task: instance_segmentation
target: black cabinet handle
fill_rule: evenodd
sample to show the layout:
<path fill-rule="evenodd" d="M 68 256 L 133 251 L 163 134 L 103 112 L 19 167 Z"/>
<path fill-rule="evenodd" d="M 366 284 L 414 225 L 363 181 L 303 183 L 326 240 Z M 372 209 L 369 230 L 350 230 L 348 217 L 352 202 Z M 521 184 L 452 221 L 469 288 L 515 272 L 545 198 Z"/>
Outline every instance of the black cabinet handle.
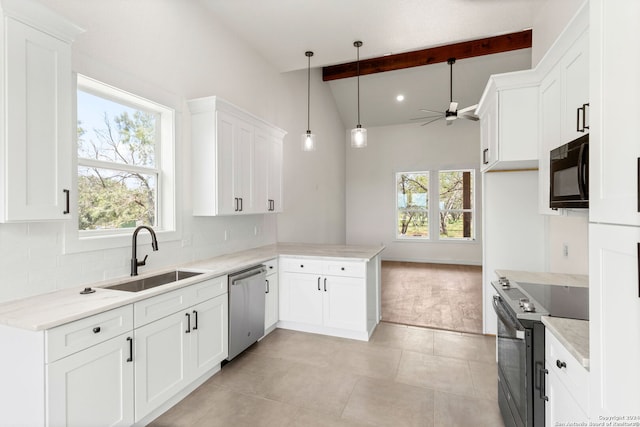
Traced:
<path fill-rule="evenodd" d="M 93 333 L 99 333 L 101 331 L 101 327 L 97 326 L 99 327 L 94 327 L 93 329 Z"/>
<path fill-rule="evenodd" d="M 234 205 L 235 203 L 234 211 L 237 212 L 238 212 L 238 206 L 239 206 L 238 202 L 238 198 L 234 198 Z"/>
<path fill-rule="evenodd" d="M 566 366 L 567 366 L 565 362 L 557 359 L 556 361 L 556 365 L 559 369 L 566 368 Z"/>
<path fill-rule="evenodd" d="M 270 291 L 270 284 L 268 278 L 266 281 L 265 279 L 266 285 L 266 289 L 265 293 L 268 294 Z"/>
<path fill-rule="evenodd" d="M 326 293 L 327 289 L 327 278 L 324 278 L 324 290 Z"/>
<path fill-rule="evenodd" d="M 580 127 L 580 112 L 582 109 L 580 106 L 578 109 L 577 107 L 576 125 L 576 131 L 579 132 L 584 132 L 584 129 L 581 130 Z"/>
<path fill-rule="evenodd" d="M 321 290 L 320 286 L 320 282 L 321 278 L 319 276 L 317 280 L 317 286 L 318 284 L 317 288 L 319 292 Z"/>
<path fill-rule="evenodd" d="M 302 264 L 301 263 L 300 268 L 304 268 L 304 265 Z"/>
<path fill-rule="evenodd" d="M 192 329 L 195 330 L 199 329 L 198 328 L 198 312 L 195 310 L 193 310 L 194 318 L 194 325 Z"/>
<path fill-rule="evenodd" d="M 582 108 L 583 112 L 582 119 L 582 123 L 583 133 L 585 129 L 589 129 L 589 127 L 586 122 L 587 108 L 588 106 L 589 108 L 589 103 L 585 103 Z"/>
<path fill-rule="evenodd" d="M 70 190 L 66 189 L 62 189 L 65 194 L 66 201 L 65 204 L 65 209 L 63 212 L 63 214 L 69 214 L 70 212 Z"/>
<path fill-rule="evenodd" d="M 489 149 L 487 148 L 483 150 L 482 160 L 483 158 L 483 164 L 488 164 L 488 153 Z"/>
<path fill-rule="evenodd" d="M 239 198 L 240 203 L 240 207 L 239 211 L 243 211 L 243 198 Z"/>
<path fill-rule="evenodd" d="M 546 394 L 546 375 L 549 371 L 543 368 L 539 370 L 539 380 L 540 388 L 539 386 L 540 393 L 539 398 L 548 402 L 549 398 Z"/>
<path fill-rule="evenodd" d="M 341 267 L 341 271 L 344 271 L 345 269 L 345 267 Z"/>
<path fill-rule="evenodd" d="M 127 340 L 129 344 L 129 358 L 125 361 L 129 362 L 132 362 L 133 360 L 133 338 L 129 337 L 127 337 Z"/>
<path fill-rule="evenodd" d="M 187 331 L 186 329 L 185 333 L 190 333 L 191 331 L 191 318 L 190 313 L 185 313 L 185 314 L 187 318 Z"/>

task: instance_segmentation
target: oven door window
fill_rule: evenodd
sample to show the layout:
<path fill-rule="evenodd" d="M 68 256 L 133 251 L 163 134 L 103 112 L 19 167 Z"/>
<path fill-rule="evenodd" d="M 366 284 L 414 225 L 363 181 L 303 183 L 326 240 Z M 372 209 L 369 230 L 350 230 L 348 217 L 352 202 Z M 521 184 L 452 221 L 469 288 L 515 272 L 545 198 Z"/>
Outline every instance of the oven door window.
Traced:
<path fill-rule="evenodd" d="M 523 421 L 526 421 L 527 411 L 526 374 L 526 347 L 525 330 L 509 315 L 504 311 L 504 307 L 500 305 L 495 309 L 498 315 L 498 335 L 497 339 L 498 353 L 498 364 L 507 387 Z"/>

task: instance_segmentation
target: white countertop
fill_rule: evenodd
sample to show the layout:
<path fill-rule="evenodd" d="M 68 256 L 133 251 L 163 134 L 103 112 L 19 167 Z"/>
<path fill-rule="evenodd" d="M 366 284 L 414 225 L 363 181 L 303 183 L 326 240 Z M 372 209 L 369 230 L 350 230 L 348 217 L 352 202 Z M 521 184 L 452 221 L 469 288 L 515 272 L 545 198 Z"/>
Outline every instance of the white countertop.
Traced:
<path fill-rule="evenodd" d="M 583 287 L 588 287 L 589 285 L 588 275 L 558 273 L 540 272 L 522 271 L 516 270 L 496 269 L 495 272 L 498 277 L 503 276 L 513 281 L 525 283 L 532 283 L 548 285 L 570 286 Z"/>
<path fill-rule="evenodd" d="M 201 271 L 202 275 L 138 292 L 128 292 L 103 288 L 129 281 L 131 277 L 125 277 L 118 279 L 90 284 L 97 292 L 85 295 L 79 293 L 84 287 L 76 287 L 0 304 L 0 324 L 35 331 L 49 329 L 66 323 L 190 285 L 211 278 L 235 272 L 272 259 L 280 255 L 302 257 L 308 257 L 332 259 L 346 259 L 367 262 L 383 251 L 384 246 L 362 246 L 280 243 L 237 252 L 160 270 L 140 274 L 137 278 L 143 278 L 178 269 Z"/>
<path fill-rule="evenodd" d="M 588 370 L 590 365 L 589 352 L 589 321 L 563 318 L 558 317 L 542 316 L 542 322 L 546 327 L 576 359 L 580 364 Z"/>

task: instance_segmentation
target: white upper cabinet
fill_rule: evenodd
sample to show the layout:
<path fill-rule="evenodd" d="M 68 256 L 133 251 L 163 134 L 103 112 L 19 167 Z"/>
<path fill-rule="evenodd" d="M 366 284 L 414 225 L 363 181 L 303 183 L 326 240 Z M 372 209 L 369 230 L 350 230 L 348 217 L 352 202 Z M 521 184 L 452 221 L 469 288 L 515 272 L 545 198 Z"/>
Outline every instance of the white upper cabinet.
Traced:
<path fill-rule="evenodd" d="M 636 123 L 627 116 L 634 114 L 640 94 L 640 52 L 636 49 L 621 53 L 621 47 L 640 39 L 640 29 L 636 18 L 640 10 L 640 3 L 634 1 L 614 2 L 598 2 L 592 5 L 592 24 L 597 32 L 591 39 L 591 91 L 593 124 L 590 135 L 590 173 L 589 186 L 590 208 L 589 213 L 591 222 L 596 222 L 640 226 L 640 145 Z"/>
<path fill-rule="evenodd" d="M 3 84 L 0 88 L 0 168 L 4 171 L 0 176 L 0 221 L 7 222 L 56 220 L 69 218 L 71 179 L 71 155 L 74 138 L 72 114 L 72 97 L 74 93 L 71 66 L 71 42 L 82 30 L 32 0 L 1 0 L 0 5 L 2 16 L 0 23 L 0 56 L 2 60 L 0 75 Z"/>
<path fill-rule="evenodd" d="M 537 66 L 536 71 L 542 80 L 539 89 L 540 104 L 539 109 L 540 126 L 539 137 L 539 212 L 543 214 L 556 215 L 564 213 L 564 209 L 553 209 L 549 208 L 550 174 L 550 151 L 588 133 L 590 127 L 589 118 L 591 114 L 589 91 L 589 55 L 588 8 L 583 8 L 567 26 Z"/>
<path fill-rule="evenodd" d="M 216 97 L 208 97 L 189 101 L 192 131 L 192 179 L 194 215 L 207 216 L 266 213 L 280 211 L 282 194 L 282 142 L 286 132 Z"/>
<path fill-rule="evenodd" d="M 481 170 L 528 169 L 538 167 L 538 82 L 535 75 L 531 70 L 491 75 L 476 112 L 480 118 L 481 132 Z"/>

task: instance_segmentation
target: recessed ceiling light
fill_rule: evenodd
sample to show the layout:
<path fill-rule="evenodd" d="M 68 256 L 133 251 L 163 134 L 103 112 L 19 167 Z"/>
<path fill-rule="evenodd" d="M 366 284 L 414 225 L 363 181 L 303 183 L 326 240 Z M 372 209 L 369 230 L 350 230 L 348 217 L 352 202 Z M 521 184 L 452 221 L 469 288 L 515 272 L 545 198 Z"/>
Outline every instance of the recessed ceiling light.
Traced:
<path fill-rule="evenodd" d="M 405 99 L 404 95 L 400 94 L 396 96 L 396 100 L 399 102 L 401 102 Z"/>

